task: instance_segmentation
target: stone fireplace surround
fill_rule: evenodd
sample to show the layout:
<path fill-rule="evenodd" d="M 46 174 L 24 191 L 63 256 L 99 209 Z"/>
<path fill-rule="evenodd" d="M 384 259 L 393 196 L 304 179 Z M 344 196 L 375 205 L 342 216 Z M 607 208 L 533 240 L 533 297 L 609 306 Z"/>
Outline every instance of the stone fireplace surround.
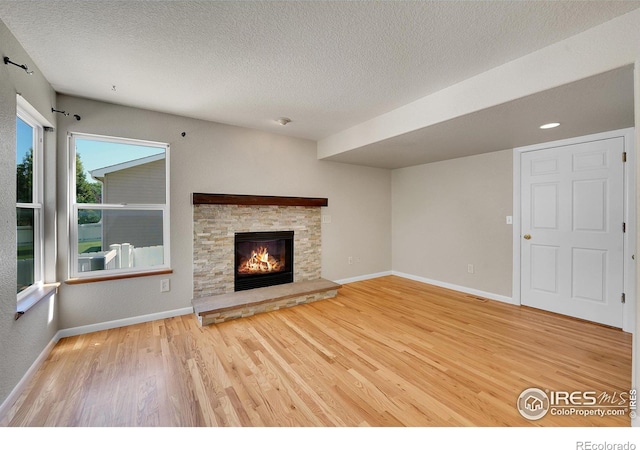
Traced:
<path fill-rule="evenodd" d="M 328 200 L 323 198 L 283 197 L 193 193 L 192 197 L 193 209 L 193 305 L 202 325 L 221 322 L 235 318 L 335 296 L 340 285 L 321 279 L 321 206 L 327 206 Z M 294 231 L 294 286 L 283 285 L 282 289 L 261 288 L 234 293 L 234 238 L 236 232 L 252 232 L 256 231 Z M 308 284 L 314 292 L 304 292 Z M 318 283 L 327 288 L 318 291 Z"/>

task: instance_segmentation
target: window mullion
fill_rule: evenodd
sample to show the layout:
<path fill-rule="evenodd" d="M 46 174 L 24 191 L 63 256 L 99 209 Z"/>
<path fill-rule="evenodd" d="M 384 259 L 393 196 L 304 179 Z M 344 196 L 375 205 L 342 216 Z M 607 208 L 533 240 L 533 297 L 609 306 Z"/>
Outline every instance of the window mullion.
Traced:
<path fill-rule="evenodd" d="M 40 203 L 16 203 L 16 207 L 18 208 L 33 209 L 42 209 L 43 207 L 44 206 Z"/>

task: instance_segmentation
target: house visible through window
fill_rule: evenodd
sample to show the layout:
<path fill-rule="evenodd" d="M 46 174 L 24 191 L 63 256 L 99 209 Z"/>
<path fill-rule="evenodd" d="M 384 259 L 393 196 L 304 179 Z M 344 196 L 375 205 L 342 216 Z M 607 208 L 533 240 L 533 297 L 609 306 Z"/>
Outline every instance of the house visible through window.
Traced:
<path fill-rule="evenodd" d="M 17 247 L 17 294 L 19 300 L 43 283 L 43 259 L 42 190 L 42 143 L 43 127 L 19 106 L 16 123 L 16 172 L 17 184 L 16 189 Z"/>
<path fill-rule="evenodd" d="M 71 244 L 70 273 L 73 278 L 99 275 L 152 271 L 169 267 L 169 206 L 168 197 L 169 167 L 168 160 L 169 148 L 167 144 L 118 138 L 73 134 L 70 139 L 71 157 L 70 177 L 71 213 Z"/>

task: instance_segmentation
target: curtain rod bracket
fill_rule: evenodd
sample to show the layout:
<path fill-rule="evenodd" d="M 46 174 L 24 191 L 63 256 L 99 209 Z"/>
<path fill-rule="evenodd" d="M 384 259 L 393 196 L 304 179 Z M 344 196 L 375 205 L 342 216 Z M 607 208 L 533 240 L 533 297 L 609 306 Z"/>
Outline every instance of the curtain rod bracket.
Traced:
<path fill-rule="evenodd" d="M 52 107 L 50 112 L 59 113 L 65 116 L 69 116 L 70 115 L 68 112 L 64 111 L 58 110 Z M 73 117 L 78 121 L 82 120 L 81 119 L 81 118 L 78 114 L 74 114 Z"/>
<path fill-rule="evenodd" d="M 11 64 L 22 69 L 29 75 L 33 75 L 34 72 L 29 70 L 27 66 L 23 64 L 18 64 L 12 61 L 9 57 L 5 56 L 4 56 L 3 60 L 5 65 L 10 64 Z"/>

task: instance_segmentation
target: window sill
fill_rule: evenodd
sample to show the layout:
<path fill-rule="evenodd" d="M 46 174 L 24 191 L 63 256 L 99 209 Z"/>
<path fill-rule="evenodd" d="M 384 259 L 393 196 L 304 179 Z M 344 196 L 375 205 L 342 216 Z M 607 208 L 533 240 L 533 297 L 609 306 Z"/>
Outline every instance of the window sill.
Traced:
<path fill-rule="evenodd" d="M 18 320 L 29 309 L 39 302 L 48 298 L 57 293 L 60 282 L 44 284 L 30 292 L 17 302 L 17 310 L 15 316 L 15 320 Z"/>
<path fill-rule="evenodd" d="M 166 270 L 161 270 L 145 272 L 131 273 L 97 277 L 75 278 L 69 279 L 65 281 L 65 284 L 72 285 L 89 283 L 107 281 L 126 279 L 159 275 L 172 274 L 174 270 L 170 269 L 164 269 Z"/>

